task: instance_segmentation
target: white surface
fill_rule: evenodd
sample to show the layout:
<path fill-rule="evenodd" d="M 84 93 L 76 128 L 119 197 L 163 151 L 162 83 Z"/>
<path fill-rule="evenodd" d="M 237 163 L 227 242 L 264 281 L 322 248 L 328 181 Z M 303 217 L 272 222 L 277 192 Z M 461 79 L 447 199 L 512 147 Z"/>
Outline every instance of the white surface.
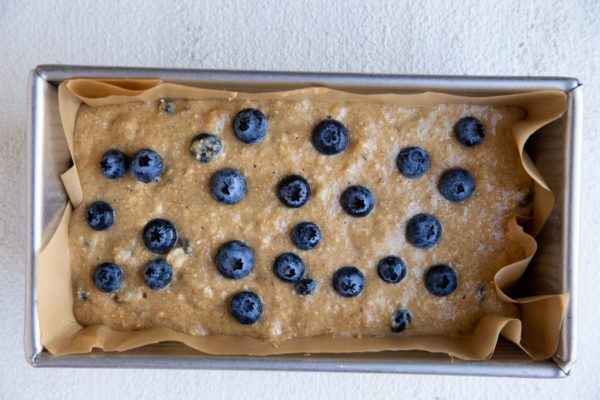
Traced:
<path fill-rule="evenodd" d="M 57 399 L 94 398 L 261 398 L 267 395 L 283 399 L 342 398 L 598 398 L 600 394 L 600 343 L 597 332 L 600 322 L 593 297 L 600 284 L 597 238 L 600 210 L 595 203 L 600 196 L 599 154 L 600 136 L 595 132 L 600 124 L 600 2 L 590 1 L 479 1 L 431 2 L 397 1 L 290 1 L 290 6 L 279 5 L 284 0 L 224 2 L 182 1 L 126 1 L 103 4 L 97 0 L 76 2 L 64 0 L 41 2 L 0 0 L 0 138 L 0 201 L 1 207 L 0 285 L 0 399 L 37 398 Z M 23 355 L 24 227 L 23 142 L 26 96 L 26 79 L 29 68 L 42 63 L 59 63 L 138 66 L 442 74 L 561 75 L 578 77 L 585 85 L 585 117 L 582 209 L 580 359 L 573 375 L 565 380 L 539 380 L 350 374 L 120 370 L 69 370 L 33 369 L 26 364 Z"/>

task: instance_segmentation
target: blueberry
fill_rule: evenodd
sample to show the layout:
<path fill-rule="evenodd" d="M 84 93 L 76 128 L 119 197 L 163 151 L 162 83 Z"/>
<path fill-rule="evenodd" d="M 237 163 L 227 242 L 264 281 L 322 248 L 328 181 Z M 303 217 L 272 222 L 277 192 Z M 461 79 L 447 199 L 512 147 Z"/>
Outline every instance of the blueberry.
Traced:
<path fill-rule="evenodd" d="M 442 233 L 442 227 L 437 218 L 430 214 L 421 213 L 416 215 L 410 219 L 406 227 L 406 238 L 409 243 L 419 248 L 427 249 L 433 247 L 438 241 Z"/>
<path fill-rule="evenodd" d="M 438 184 L 438 188 L 442 195 L 447 199 L 454 202 L 462 202 L 468 199 L 473 195 L 475 188 L 475 183 L 474 179 L 468 171 L 460 168 L 456 168 L 445 171 L 441 177 Z"/>
<path fill-rule="evenodd" d="M 147 248 L 151 251 L 158 254 L 166 254 L 174 247 L 177 242 L 178 236 L 177 230 L 174 224 L 167 220 L 158 218 L 150 221 L 146 224 L 143 230 L 143 240 Z"/>
<path fill-rule="evenodd" d="M 247 144 L 257 144 L 263 140 L 269 128 L 269 124 L 267 119 L 261 111 L 256 109 L 246 109 L 239 112 L 235 117 L 233 121 L 233 129 L 234 133 L 238 139 Z"/>
<path fill-rule="evenodd" d="M 387 256 L 379 261 L 377 269 L 379 277 L 384 281 L 388 283 L 397 283 L 403 280 L 407 274 L 407 270 L 405 262 L 401 258 L 394 256 Z"/>
<path fill-rule="evenodd" d="M 310 250 L 316 247 L 320 243 L 322 235 L 320 227 L 316 224 L 311 222 L 301 222 L 293 228 L 291 237 L 293 242 L 298 249 L 303 250 Z"/>
<path fill-rule="evenodd" d="M 143 272 L 143 276 L 145 284 L 152 290 L 159 290 L 163 289 L 169 285 L 172 279 L 173 275 L 173 270 L 170 264 L 163 259 L 159 258 L 149 262 L 146 266 Z"/>
<path fill-rule="evenodd" d="M 455 124 L 454 129 L 455 134 L 458 141 L 464 146 L 471 147 L 479 145 L 483 142 L 485 135 L 485 128 L 481 121 L 476 118 L 472 117 L 466 117 L 461 119 Z"/>
<path fill-rule="evenodd" d="M 316 281 L 312 278 L 304 278 L 297 282 L 294 286 L 296 293 L 300 295 L 308 295 L 313 293 L 316 289 L 317 285 Z"/>
<path fill-rule="evenodd" d="M 103 173 L 107 178 L 112 179 L 117 179 L 121 178 L 126 174 L 129 162 L 128 158 L 126 154 L 119 150 L 114 149 L 108 151 L 104 153 L 100 162 L 100 167 Z"/>
<path fill-rule="evenodd" d="M 273 270 L 276 276 L 283 281 L 289 283 L 294 283 L 303 278 L 305 271 L 305 264 L 301 257 L 293 253 L 283 253 L 276 258 L 273 266 Z"/>
<path fill-rule="evenodd" d="M 354 217 L 363 217 L 369 214 L 373 209 L 375 205 L 375 198 L 372 192 L 366 187 L 358 185 L 348 187 L 342 194 L 341 199 L 341 205 L 345 212 Z"/>
<path fill-rule="evenodd" d="M 87 219 L 89 226 L 93 229 L 97 231 L 102 231 L 110 228 L 114 224 L 115 220 L 115 213 L 112 207 L 107 203 L 103 201 L 96 201 L 89 206 L 87 210 Z"/>
<path fill-rule="evenodd" d="M 233 317 L 239 322 L 247 325 L 256 323 L 261 319 L 263 312 L 263 303 L 258 295 L 249 291 L 242 291 L 234 295 L 230 303 L 230 310 Z"/>
<path fill-rule="evenodd" d="M 253 271 L 255 263 L 255 254 L 253 249 L 244 242 L 237 240 L 233 240 L 222 245 L 218 250 L 215 260 L 217 268 L 222 275 L 230 279 L 242 279 Z"/>
<path fill-rule="evenodd" d="M 425 285 L 428 291 L 432 294 L 439 297 L 447 296 L 454 292 L 457 287 L 458 281 L 457 274 L 449 265 L 439 264 L 429 268 L 425 275 Z"/>
<path fill-rule="evenodd" d="M 391 330 L 396 333 L 404 331 L 411 323 L 412 319 L 411 313 L 406 309 L 401 309 L 399 310 L 395 310 L 392 315 L 391 324 Z"/>
<path fill-rule="evenodd" d="M 312 140 L 314 147 L 321 153 L 325 155 L 333 155 L 341 153 L 347 148 L 349 140 L 349 136 L 347 128 L 339 121 L 331 119 L 326 119 L 317 124 L 313 131 Z"/>
<path fill-rule="evenodd" d="M 237 170 L 229 168 L 225 168 L 215 173 L 211 178 L 210 185 L 213 197 L 218 201 L 230 205 L 235 204 L 241 201 L 245 197 L 247 190 L 247 186 L 246 181 L 242 173 Z"/>
<path fill-rule="evenodd" d="M 189 149 L 192 156 L 198 161 L 202 163 L 207 163 L 213 160 L 217 156 L 219 155 L 222 150 L 223 146 L 221 139 L 215 135 L 207 133 L 201 133 L 192 139 Z"/>
<path fill-rule="evenodd" d="M 175 104 L 172 100 L 168 99 L 160 99 L 159 102 L 159 111 L 165 114 L 174 114 L 176 111 L 176 106 Z"/>
<path fill-rule="evenodd" d="M 93 279 L 95 285 L 100 291 L 108 293 L 113 292 L 119 289 L 123 283 L 124 275 L 122 267 L 113 263 L 103 263 L 94 270 Z"/>
<path fill-rule="evenodd" d="M 401 150 L 397 157 L 396 162 L 397 167 L 402 175 L 409 178 L 417 178 L 423 175 L 430 167 L 430 158 L 428 152 L 424 149 L 420 147 L 406 147 Z"/>
<path fill-rule="evenodd" d="M 286 206 L 290 208 L 299 208 L 308 202 L 311 196 L 311 189 L 309 183 L 303 177 L 296 175 L 292 175 L 281 180 L 277 186 L 277 195 L 280 201 Z"/>
<path fill-rule="evenodd" d="M 333 275 L 332 282 L 334 290 L 340 295 L 344 297 L 354 297 L 359 295 L 362 291 L 364 287 L 364 275 L 358 268 L 351 266 L 346 266 L 337 270 Z"/>
<path fill-rule="evenodd" d="M 155 151 L 147 149 L 144 149 L 137 152 L 132 158 L 130 168 L 132 174 L 135 179 L 144 183 L 148 183 L 159 180 L 164 170 L 164 162 L 161 156 Z"/>

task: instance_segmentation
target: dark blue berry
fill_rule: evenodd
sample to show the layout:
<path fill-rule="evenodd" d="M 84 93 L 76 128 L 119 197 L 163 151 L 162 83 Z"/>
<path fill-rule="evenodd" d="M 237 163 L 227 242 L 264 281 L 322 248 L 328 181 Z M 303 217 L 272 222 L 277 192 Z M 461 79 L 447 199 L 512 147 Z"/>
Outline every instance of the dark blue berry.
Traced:
<path fill-rule="evenodd" d="M 104 153 L 100 162 L 100 166 L 103 173 L 107 178 L 112 179 L 117 179 L 121 178 L 126 174 L 129 162 L 128 158 L 126 154 L 119 150 L 114 149 L 108 151 Z"/>
<path fill-rule="evenodd" d="M 263 303 L 258 295 L 249 291 L 243 291 L 234 295 L 230 303 L 230 310 L 233 317 L 239 322 L 247 325 L 256 323 L 261 319 L 263 312 Z"/>
<path fill-rule="evenodd" d="M 454 202 L 462 202 L 468 199 L 473 195 L 475 188 L 475 183 L 474 179 L 468 171 L 460 168 L 454 168 L 456 169 L 451 169 L 444 172 L 439 181 L 438 188 L 442 195 L 447 199 Z"/>
<path fill-rule="evenodd" d="M 389 256 L 384 258 L 379 261 L 377 269 L 379 277 L 384 281 L 388 283 L 397 283 L 403 280 L 407 274 L 407 270 L 405 262 L 401 258 L 394 256 Z"/>
<path fill-rule="evenodd" d="M 317 124 L 313 131 L 312 140 L 314 147 L 321 153 L 325 155 L 333 155 L 341 153 L 347 148 L 349 140 L 349 136 L 347 128 L 339 121 L 330 119 L 326 119 Z"/>
<path fill-rule="evenodd" d="M 159 111 L 160 111 L 165 114 L 174 114 L 176 111 L 176 106 L 175 102 L 170 99 L 160 99 L 159 102 Z"/>
<path fill-rule="evenodd" d="M 158 218 L 160 219 L 153 219 L 146 224 L 143 230 L 143 240 L 147 248 L 154 253 L 162 254 L 166 254 L 174 247 L 177 242 L 178 236 L 177 230 L 174 224 L 167 220 Z"/>
<path fill-rule="evenodd" d="M 152 290 L 160 290 L 168 286 L 172 280 L 173 274 L 173 270 L 171 266 L 168 262 L 163 259 L 159 258 L 149 262 L 146 266 L 143 272 L 143 276 L 145 284 Z"/>
<path fill-rule="evenodd" d="M 426 150 L 420 147 L 406 147 L 401 150 L 397 157 L 396 161 L 397 167 L 403 176 L 410 178 L 417 178 L 423 175 L 430 167 L 430 157 Z"/>
<path fill-rule="evenodd" d="M 461 119 L 455 124 L 454 129 L 455 134 L 458 141 L 463 145 L 469 147 L 480 145 L 483 141 L 485 137 L 485 128 L 481 121 L 476 118 L 472 117 L 466 117 Z"/>
<path fill-rule="evenodd" d="M 409 243 L 419 248 L 427 249 L 433 247 L 438 241 L 442 233 L 442 227 L 437 218 L 430 214 L 426 214 L 418 214 L 410 219 L 406 227 L 406 238 Z"/>
<path fill-rule="evenodd" d="M 334 290 L 340 295 L 344 297 L 354 297 L 359 295 L 362 291 L 364 287 L 364 275 L 358 268 L 351 266 L 347 266 L 339 269 L 333 274 L 332 282 Z"/>
<path fill-rule="evenodd" d="M 102 231 L 110 228 L 114 224 L 115 220 L 115 213 L 112 207 L 107 203 L 103 201 L 96 201 L 89 206 L 87 210 L 87 219 L 89 226 L 93 229 L 97 231 Z"/>
<path fill-rule="evenodd" d="M 223 147 L 222 140 L 218 136 L 207 133 L 201 133 L 192 139 L 189 149 L 192 156 L 198 161 L 202 163 L 207 163 L 211 161 L 221 153 Z"/>
<path fill-rule="evenodd" d="M 439 264 L 429 268 L 425 275 L 425 285 L 428 291 L 432 294 L 439 297 L 447 296 L 454 292 L 457 287 L 458 282 L 458 278 L 456 273 L 449 265 Z"/>
<path fill-rule="evenodd" d="M 316 289 L 317 285 L 316 281 L 312 278 L 304 278 L 297 282 L 294 286 L 296 293 L 300 295 L 309 295 L 313 293 Z"/>
<path fill-rule="evenodd" d="M 230 205 L 235 204 L 241 201 L 245 197 L 247 190 L 246 181 L 242 173 L 234 169 L 226 168 L 215 173 L 211 178 L 210 185 L 213 197 L 218 201 Z"/>
<path fill-rule="evenodd" d="M 404 331 L 411 324 L 412 318 L 411 313 L 406 309 L 401 309 L 399 310 L 395 310 L 392 315 L 391 326 L 391 330 L 396 333 Z"/>
<path fill-rule="evenodd" d="M 301 250 L 310 250 L 316 247 L 320 243 L 322 235 L 320 227 L 316 224 L 311 222 L 301 222 L 293 228 L 292 233 L 292 240 L 296 247 Z"/>
<path fill-rule="evenodd" d="M 277 195 L 280 201 L 286 206 L 290 208 L 299 208 L 308 202 L 311 196 L 311 189 L 309 183 L 303 177 L 296 175 L 291 175 L 280 181 L 277 187 Z"/>
<path fill-rule="evenodd" d="M 113 292 L 119 289 L 123 283 L 124 275 L 122 267 L 113 263 L 103 263 L 94 270 L 93 279 L 95 285 L 100 291 L 108 293 Z"/>
<path fill-rule="evenodd" d="M 252 248 L 245 243 L 238 240 L 233 240 L 222 245 L 218 250 L 215 260 L 216 266 L 222 275 L 230 279 L 242 279 L 253 271 L 255 263 L 255 254 Z"/>
<path fill-rule="evenodd" d="M 164 162 L 161 156 L 156 151 L 145 149 L 137 152 L 132 158 L 130 166 L 130 170 L 134 178 L 144 183 L 154 182 L 159 180 L 164 170 Z"/>
<path fill-rule="evenodd" d="M 293 253 L 283 253 L 277 257 L 274 263 L 273 268 L 275 275 L 284 282 L 291 283 L 298 282 L 304 276 L 305 270 L 305 264 L 301 257 Z"/>
<path fill-rule="evenodd" d="M 233 121 L 233 129 L 234 133 L 238 139 L 247 144 L 257 144 L 263 140 L 269 128 L 269 124 L 267 119 L 261 111 L 256 109 L 246 109 L 239 112 L 235 117 Z"/>
<path fill-rule="evenodd" d="M 363 217 L 369 214 L 373 209 L 375 205 L 375 197 L 369 189 L 363 186 L 357 185 L 348 187 L 342 194 L 341 199 L 341 205 L 345 212 L 354 217 Z"/>

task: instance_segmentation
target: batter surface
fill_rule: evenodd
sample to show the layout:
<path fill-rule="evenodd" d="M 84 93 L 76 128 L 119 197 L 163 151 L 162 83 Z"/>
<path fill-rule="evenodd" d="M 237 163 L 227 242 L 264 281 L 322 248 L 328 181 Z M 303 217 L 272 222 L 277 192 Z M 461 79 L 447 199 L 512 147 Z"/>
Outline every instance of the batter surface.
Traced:
<path fill-rule="evenodd" d="M 481 315 L 492 313 L 515 317 L 517 309 L 497 299 L 491 279 L 500 268 L 525 256 L 522 249 L 508 231 L 508 222 L 515 213 L 527 213 L 531 180 L 522 168 L 510 127 L 525 115 L 521 108 L 461 105 L 446 105 L 406 108 L 388 104 L 277 100 L 269 101 L 174 100 L 176 111 L 166 114 L 158 102 L 136 102 L 98 107 L 81 106 L 74 133 L 75 155 L 84 199 L 71 218 L 69 236 L 76 318 L 82 325 L 105 325 L 122 331 L 164 326 L 193 335 L 247 335 L 276 343 L 289 338 L 321 335 L 384 336 L 434 334 L 454 337 L 470 333 Z M 176 224 L 180 242 L 164 256 L 174 269 L 173 280 L 167 288 L 156 292 L 146 286 L 141 273 L 148 262 L 158 257 L 144 246 L 142 231 L 148 221 L 161 217 Z M 145 184 L 128 175 L 118 180 L 107 179 L 98 166 L 103 153 L 117 148 L 129 155 L 146 148 L 155 150 L 164 158 L 165 169 L 160 181 Z M 220 245 L 231 240 L 242 240 L 254 249 L 256 256 L 255 270 L 242 280 L 225 279 L 218 271 L 213 260 Z M 273 274 L 273 261 L 283 252 L 295 252 L 305 260 L 308 275 L 317 281 L 317 289 L 311 295 L 299 296 L 292 285 L 283 282 Z M 342 122 L 351 134 L 347 150 L 338 155 L 328 157 L 316 151 L 310 139 L 314 126 L 328 117 Z M 243 172 L 249 188 L 244 199 L 235 205 L 220 204 L 212 197 L 209 180 L 216 171 L 229 167 Z M 406 241 L 405 230 L 409 218 L 419 213 L 435 214 L 444 229 L 438 244 L 430 249 L 419 249 Z M 270 127 L 262 143 L 247 145 L 233 136 L 232 120 L 241 109 L 258 108 L 267 116 Z M 450 202 L 438 192 L 438 180 L 444 171 L 456 167 L 467 169 L 475 179 L 476 191 L 465 203 Z M 265 307 L 261 321 L 243 326 L 229 314 L 230 297 L 243 289 L 258 293 Z M 277 199 L 276 188 L 281 179 L 292 174 L 302 175 L 310 183 L 313 197 L 300 209 L 287 208 Z M 349 185 L 365 185 L 376 196 L 376 208 L 365 218 L 353 218 L 343 211 L 339 198 Z M 400 174 L 395 164 L 399 150 L 408 146 L 422 146 L 431 156 L 431 167 L 421 178 L 409 179 Z M 426 269 L 440 263 L 450 265 L 458 275 L 458 288 L 446 298 L 429 294 L 423 282 Z M 346 264 L 358 267 L 365 275 L 364 291 L 353 299 L 340 296 L 332 288 L 331 279 L 335 271 Z M 91 275 L 101 262 L 114 262 L 124 267 L 124 284 L 115 293 L 105 293 L 95 288 Z M 480 119 L 486 130 L 485 142 L 475 148 L 459 145 L 452 130 L 455 123 L 466 115 Z M 204 132 L 220 136 L 224 150 L 209 163 L 200 163 L 189 153 L 191 139 Z M 303 221 L 315 222 L 322 228 L 322 242 L 310 251 L 297 250 L 290 237 L 291 228 Z M 116 216 L 114 226 L 102 232 L 91 229 L 86 220 L 86 207 L 99 199 L 113 206 Z M 378 260 L 390 255 L 400 256 L 407 264 L 407 276 L 398 284 L 385 283 L 377 274 Z M 391 332 L 390 321 L 394 310 L 409 309 L 412 316 L 411 326 L 402 333 Z"/>

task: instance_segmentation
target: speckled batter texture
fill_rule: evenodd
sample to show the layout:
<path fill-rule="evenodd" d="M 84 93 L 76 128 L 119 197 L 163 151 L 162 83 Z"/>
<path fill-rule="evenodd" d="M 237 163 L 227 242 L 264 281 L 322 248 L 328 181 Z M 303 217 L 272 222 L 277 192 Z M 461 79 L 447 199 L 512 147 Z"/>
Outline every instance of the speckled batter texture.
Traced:
<path fill-rule="evenodd" d="M 517 316 L 517 308 L 496 299 L 492 278 L 500 268 L 525 256 L 520 246 L 508 232 L 508 221 L 517 213 L 526 213 L 531 181 L 522 167 L 510 126 L 525 115 L 520 108 L 461 105 L 440 105 L 408 109 L 388 104 L 303 101 L 175 100 L 177 111 L 169 115 L 159 111 L 158 102 L 136 102 L 91 108 L 83 105 L 78 114 L 74 136 L 76 161 L 83 191 L 83 204 L 73 211 L 69 234 L 76 319 L 83 325 L 100 324 L 125 331 L 164 326 L 195 335 L 247 335 L 276 343 L 289 338 L 322 335 L 380 336 L 434 334 L 450 336 L 467 335 L 484 313 Z M 181 242 L 165 256 L 175 270 L 173 282 L 163 291 L 152 291 L 143 284 L 142 271 L 146 263 L 158 256 L 145 248 L 140 234 L 146 222 L 159 217 L 175 222 Z M 130 155 L 146 147 L 159 152 L 165 161 L 165 172 L 159 182 L 144 184 L 128 175 L 119 181 L 105 178 L 98 165 L 103 152 L 116 147 Z M 242 281 L 222 278 L 212 261 L 220 244 L 233 239 L 243 240 L 255 249 L 257 261 L 254 271 Z M 307 266 L 307 275 L 316 279 L 319 286 L 313 295 L 298 296 L 291 285 L 278 280 L 271 267 L 278 254 L 290 251 L 300 254 Z M 344 153 L 330 157 L 317 153 L 310 140 L 313 126 L 326 117 L 343 121 L 350 133 L 350 145 Z M 226 166 L 242 170 L 249 185 L 245 199 L 232 207 L 213 200 L 209 187 L 210 175 Z M 270 126 L 266 139 L 257 145 L 246 145 L 234 137 L 230 123 L 237 112 L 248 107 L 260 108 L 268 118 Z M 422 211 L 436 215 L 444 229 L 437 246 L 427 250 L 415 248 L 405 241 L 405 226 L 410 217 Z M 463 204 L 451 203 L 439 194 L 436 183 L 444 170 L 457 166 L 470 170 L 476 181 L 475 195 Z M 242 325 L 232 318 L 227 307 L 231 296 L 241 290 L 253 290 L 264 300 L 264 317 L 255 325 Z M 276 199 L 276 183 L 290 174 L 300 174 L 310 182 L 313 194 L 307 205 L 297 209 L 286 208 Z M 377 199 L 375 210 L 360 220 L 344 213 L 338 201 L 342 190 L 354 183 L 370 187 Z M 435 297 L 426 290 L 422 277 L 429 266 L 440 263 L 452 265 L 459 277 L 458 289 L 448 297 Z M 414 145 L 425 147 L 431 157 L 431 169 L 419 179 L 407 179 L 400 174 L 394 162 L 401 148 Z M 356 265 L 366 276 L 365 290 L 356 298 L 342 298 L 331 287 L 332 272 L 345 265 Z M 116 262 L 125 268 L 125 281 L 118 293 L 102 293 L 94 287 L 91 275 L 100 262 Z M 214 133 L 224 140 L 224 151 L 211 163 L 201 164 L 189 154 L 190 140 L 200 132 Z M 465 116 L 478 117 L 488 131 L 484 143 L 471 149 L 457 143 L 452 130 L 457 120 Z M 305 252 L 294 248 L 289 231 L 300 221 L 318 222 L 324 235 L 319 247 Z M 96 232 L 86 224 L 86 206 L 97 199 L 111 203 L 116 213 L 116 222 L 108 231 Z M 376 273 L 377 261 L 390 254 L 400 256 L 408 266 L 407 278 L 396 285 L 383 282 Z M 412 325 L 401 334 L 390 332 L 391 314 L 398 308 L 408 308 L 412 314 Z"/>

